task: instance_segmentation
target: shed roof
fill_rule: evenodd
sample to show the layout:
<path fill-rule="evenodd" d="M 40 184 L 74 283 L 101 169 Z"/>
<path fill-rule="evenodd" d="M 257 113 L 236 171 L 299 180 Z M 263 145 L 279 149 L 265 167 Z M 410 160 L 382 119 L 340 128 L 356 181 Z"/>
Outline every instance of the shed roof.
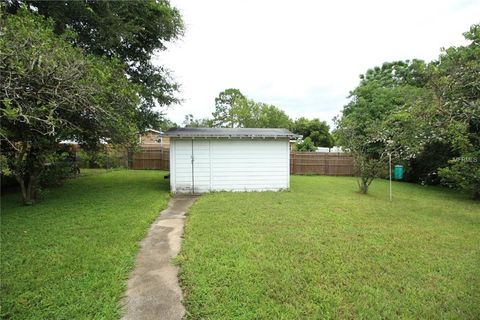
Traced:
<path fill-rule="evenodd" d="M 164 135 L 169 137 L 190 138 L 245 138 L 280 138 L 297 139 L 303 136 L 295 134 L 286 129 L 278 128 L 174 128 L 168 130 Z"/>

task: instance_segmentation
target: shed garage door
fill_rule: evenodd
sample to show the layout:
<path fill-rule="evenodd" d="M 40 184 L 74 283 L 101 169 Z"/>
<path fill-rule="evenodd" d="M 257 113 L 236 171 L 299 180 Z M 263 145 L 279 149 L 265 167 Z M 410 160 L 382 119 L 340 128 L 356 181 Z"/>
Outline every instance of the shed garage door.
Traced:
<path fill-rule="evenodd" d="M 289 144 L 287 139 L 268 140 L 222 139 L 208 139 L 204 140 L 198 139 L 190 140 L 174 139 L 171 145 L 171 183 L 173 192 L 192 192 L 199 193 L 211 191 L 260 191 L 284 189 L 289 187 Z"/>

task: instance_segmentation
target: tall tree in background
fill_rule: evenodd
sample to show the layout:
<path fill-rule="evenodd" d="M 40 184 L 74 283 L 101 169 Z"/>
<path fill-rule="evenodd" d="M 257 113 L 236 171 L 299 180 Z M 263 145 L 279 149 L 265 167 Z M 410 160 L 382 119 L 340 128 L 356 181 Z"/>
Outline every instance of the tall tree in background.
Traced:
<path fill-rule="evenodd" d="M 288 116 L 284 111 L 276 107 L 276 106 L 263 103 L 257 103 L 257 107 L 259 111 L 256 121 L 257 122 L 256 127 L 267 128 L 290 128 L 292 120 Z"/>
<path fill-rule="evenodd" d="M 215 100 L 215 111 L 212 113 L 213 119 L 211 126 L 216 127 L 229 127 L 233 128 L 238 127 L 261 128 L 289 128 L 291 121 L 284 111 L 272 105 L 255 101 L 246 97 L 237 89 L 230 88 L 221 92 Z M 204 119 L 203 124 L 210 124 Z"/>
<path fill-rule="evenodd" d="M 8 14 L 16 14 L 21 6 L 25 5 L 33 11 L 54 21 L 54 33 L 61 34 L 73 30 L 77 36 L 67 39 L 73 44 L 94 55 L 118 60 L 124 63 L 126 73 L 130 82 L 135 85 L 140 101 L 136 114 L 136 120 L 139 131 L 149 127 L 160 127 L 162 115 L 153 108 L 157 106 L 165 106 L 178 101 L 174 94 L 178 90 L 178 86 L 172 79 L 167 69 L 153 64 L 152 57 L 158 52 L 166 49 L 166 44 L 178 38 L 183 34 L 184 27 L 180 12 L 165 0 L 98 1 L 97 0 L 59 1 L 24 0 L 9 0 L 6 6 Z"/>
<path fill-rule="evenodd" d="M 191 114 L 187 114 L 182 124 L 183 124 L 184 127 L 197 128 L 207 128 L 212 127 L 213 121 L 214 120 L 206 118 L 200 119 L 195 119 L 193 115 Z"/>
<path fill-rule="evenodd" d="M 218 97 L 215 98 L 215 110 L 212 114 L 213 118 L 213 122 L 212 126 L 217 127 L 232 127 L 238 126 L 238 110 L 243 106 L 246 101 L 245 96 L 241 93 L 239 89 L 229 88 L 219 93 Z M 237 109 L 237 114 L 232 110 Z"/>

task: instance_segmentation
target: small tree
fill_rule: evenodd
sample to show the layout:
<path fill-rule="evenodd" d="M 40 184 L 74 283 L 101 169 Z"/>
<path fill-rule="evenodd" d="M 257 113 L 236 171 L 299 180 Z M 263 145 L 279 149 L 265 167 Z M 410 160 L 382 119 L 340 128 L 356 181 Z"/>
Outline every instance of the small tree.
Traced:
<path fill-rule="evenodd" d="M 371 121 L 362 123 L 357 122 L 349 118 L 343 118 L 340 120 L 336 119 L 338 127 L 336 133 L 340 143 L 344 148 L 350 152 L 354 160 L 354 171 L 359 189 L 359 193 L 366 194 L 372 181 L 380 175 L 385 168 L 388 153 L 386 152 L 385 145 L 379 131 L 379 123 Z"/>
<path fill-rule="evenodd" d="M 384 64 L 380 67 L 369 69 L 365 74 L 360 76 L 361 82 L 350 94 L 351 101 L 344 107 L 341 118 L 336 120 L 337 128 L 335 133 L 341 146 L 349 150 L 354 158 L 356 174 L 358 178 L 360 192 L 367 193 L 369 184 L 386 169 L 386 159 L 389 153 L 393 154 L 398 158 L 404 159 L 414 156 L 423 145 L 423 126 L 415 123 L 411 110 L 414 106 L 420 109 L 431 103 L 431 95 L 429 91 L 423 88 L 426 80 L 425 71 L 425 62 L 418 60 L 411 61 L 398 61 Z"/>

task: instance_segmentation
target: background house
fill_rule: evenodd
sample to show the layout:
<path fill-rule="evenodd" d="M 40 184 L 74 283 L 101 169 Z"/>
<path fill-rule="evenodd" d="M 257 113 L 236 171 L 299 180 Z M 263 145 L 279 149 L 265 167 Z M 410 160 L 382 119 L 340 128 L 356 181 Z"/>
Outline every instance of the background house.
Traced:
<path fill-rule="evenodd" d="M 157 130 L 151 129 L 147 129 L 144 133 L 139 135 L 139 142 L 140 146 L 150 147 L 154 147 L 156 146 L 164 148 L 169 148 L 170 146 L 170 141 L 169 137 L 163 136 L 162 137 L 163 132 Z"/>

